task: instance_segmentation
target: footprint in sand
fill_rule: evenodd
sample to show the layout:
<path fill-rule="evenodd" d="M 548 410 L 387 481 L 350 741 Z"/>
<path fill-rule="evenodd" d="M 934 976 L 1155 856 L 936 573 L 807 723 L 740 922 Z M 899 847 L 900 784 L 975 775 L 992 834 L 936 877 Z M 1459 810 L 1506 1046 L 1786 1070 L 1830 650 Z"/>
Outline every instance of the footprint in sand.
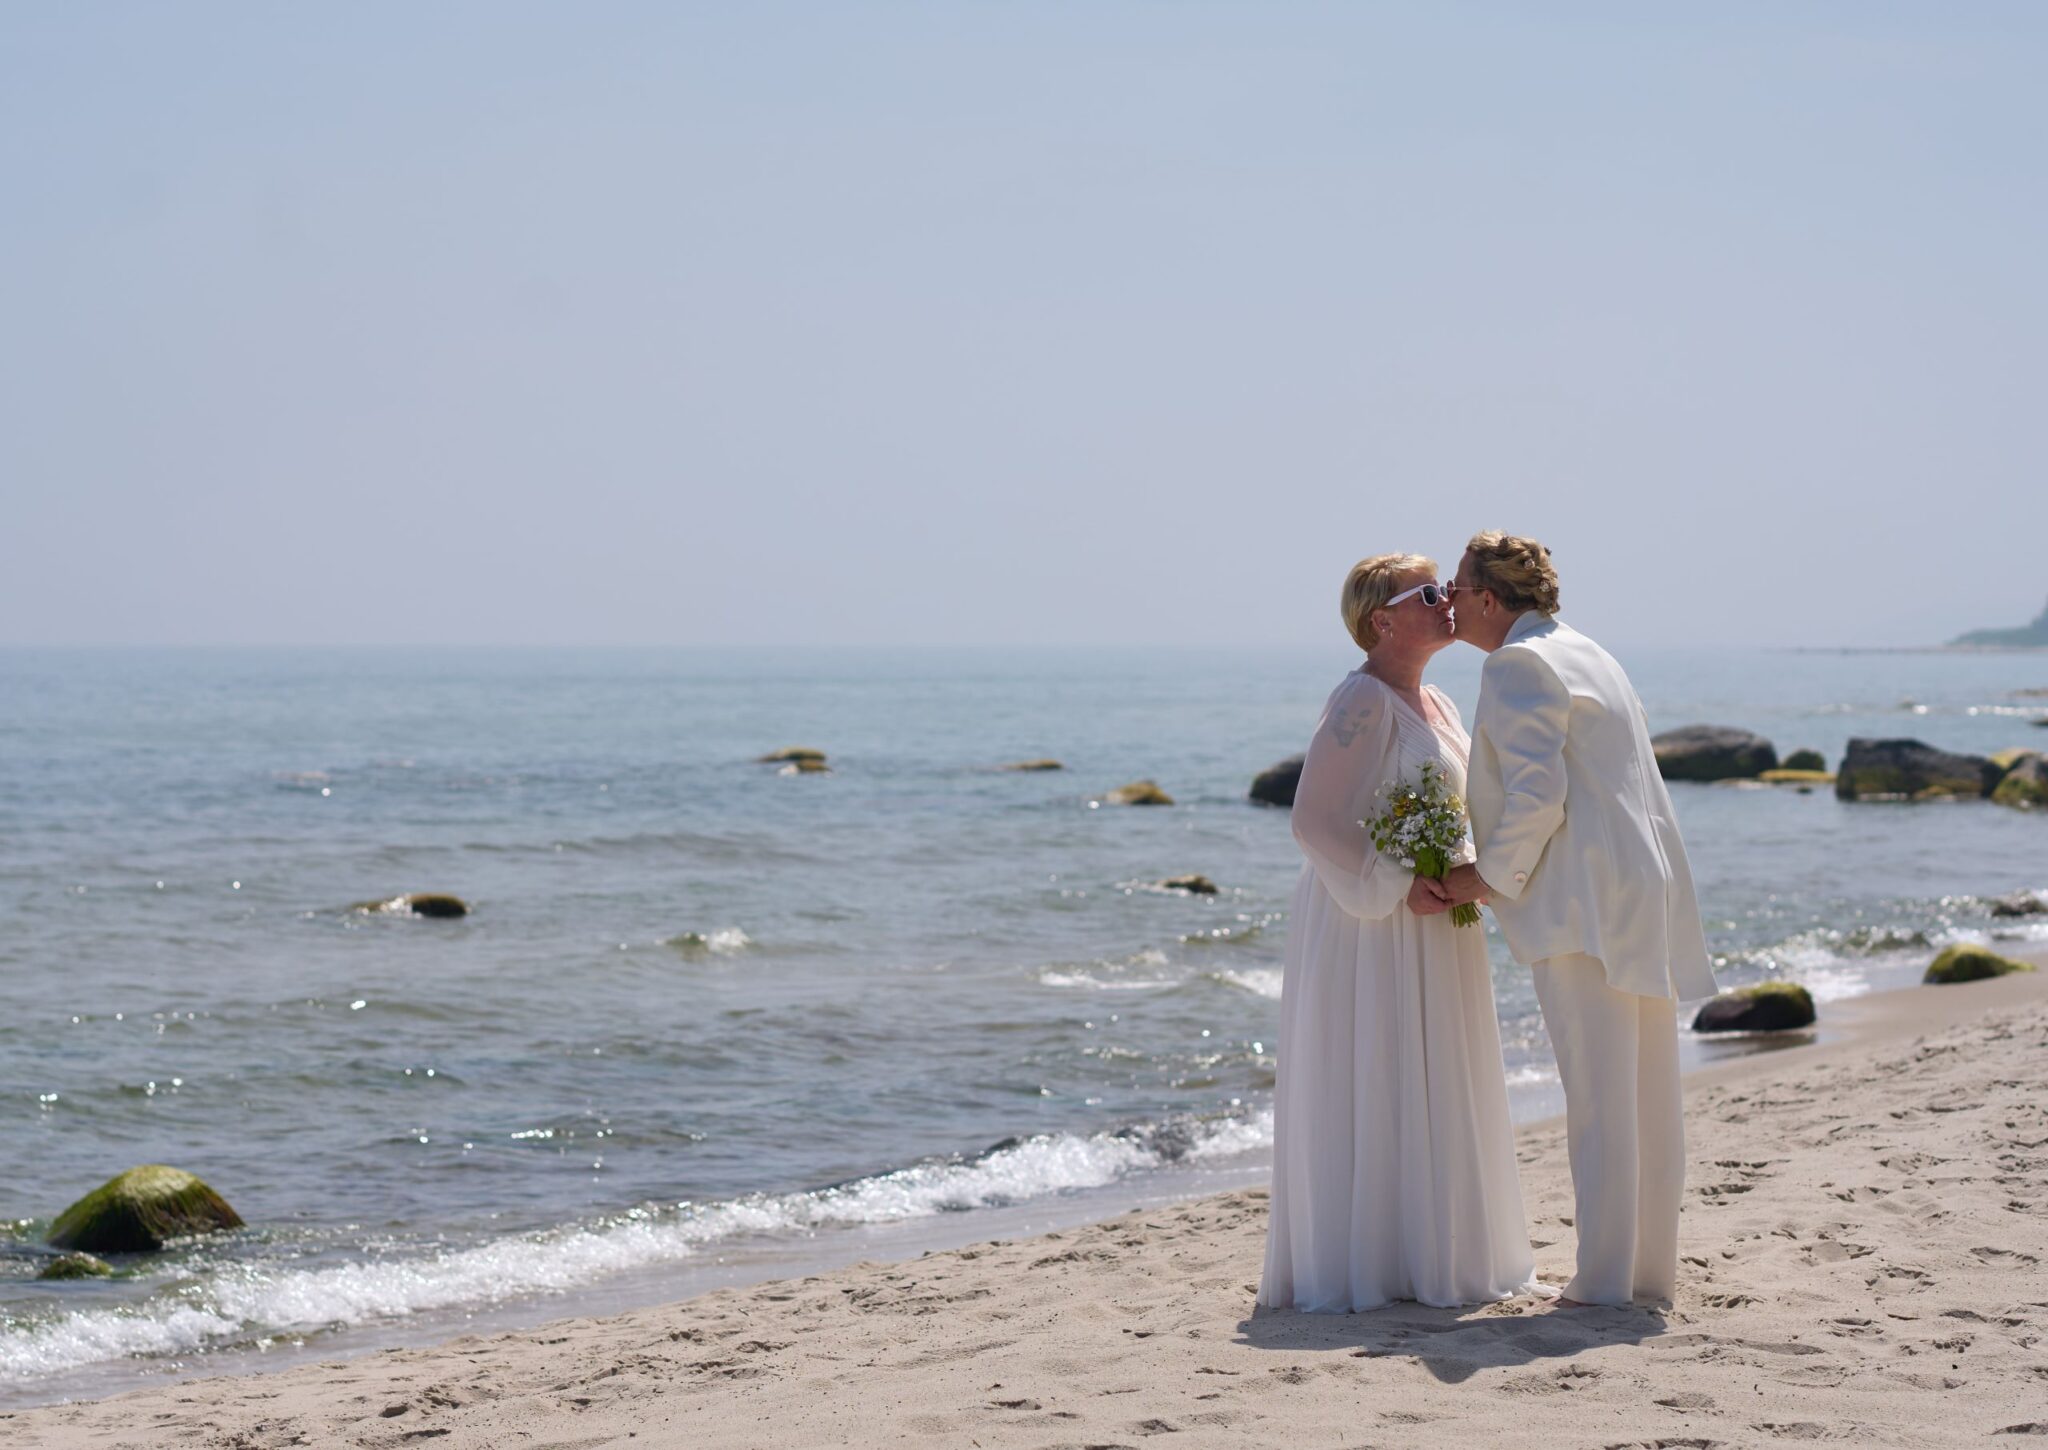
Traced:
<path fill-rule="evenodd" d="M 2036 1256 L 2022 1252 L 1991 1247 L 1975 1247 L 1970 1252 L 1979 1260 L 1992 1267 L 2026 1267 L 2036 1265 L 2039 1261 Z"/>

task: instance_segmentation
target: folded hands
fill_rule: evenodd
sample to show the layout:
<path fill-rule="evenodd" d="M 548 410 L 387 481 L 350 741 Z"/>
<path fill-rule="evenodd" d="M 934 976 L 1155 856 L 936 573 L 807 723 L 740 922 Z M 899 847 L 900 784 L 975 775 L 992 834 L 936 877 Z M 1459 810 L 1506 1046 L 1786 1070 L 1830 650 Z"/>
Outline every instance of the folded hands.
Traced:
<path fill-rule="evenodd" d="M 1407 900 L 1410 910 L 1417 915 L 1433 915 L 1448 911 L 1455 906 L 1468 903 L 1485 904 L 1491 896 L 1484 880 L 1472 864 L 1453 867 L 1445 878 L 1438 880 L 1417 875 L 1412 881 Z"/>

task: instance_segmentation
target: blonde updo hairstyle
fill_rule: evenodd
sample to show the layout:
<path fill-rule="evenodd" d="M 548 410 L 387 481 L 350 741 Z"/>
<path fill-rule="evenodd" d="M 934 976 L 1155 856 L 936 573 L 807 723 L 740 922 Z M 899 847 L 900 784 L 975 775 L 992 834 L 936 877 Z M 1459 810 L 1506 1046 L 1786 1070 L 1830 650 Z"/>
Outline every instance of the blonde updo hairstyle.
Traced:
<path fill-rule="evenodd" d="M 1437 563 L 1426 556 L 1412 553 L 1388 553 L 1363 559 L 1353 566 L 1344 583 L 1341 598 L 1341 613 L 1347 630 L 1362 649 L 1369 651 L 1379 642 L 1379 634 L 1371 618 L 1398 591 L 1396 586 L 1401 576 L 1411 571 L 1422 570 L 1435 575 Z"/>
<path fill-rule="evenodd" d="M 1559 608 L 1559 580 L 1548 549 L 1536 540 L 1491 529 L 1474 535 L 1466 546 L 1473 562 L 1473 581 L 1478 588 L 1491 591 L 1511 613 L 1532 609 L 1545 614 L 1555 614 Z"/>

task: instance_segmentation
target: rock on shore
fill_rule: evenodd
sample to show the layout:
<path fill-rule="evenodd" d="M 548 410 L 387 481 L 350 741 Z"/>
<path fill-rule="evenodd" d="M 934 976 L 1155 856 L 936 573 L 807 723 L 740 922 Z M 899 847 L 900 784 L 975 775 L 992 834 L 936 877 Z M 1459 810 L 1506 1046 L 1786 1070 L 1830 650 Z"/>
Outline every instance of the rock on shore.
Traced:
<path fill-rule="evenodd" d="M 2018 972 L 2030 972 L 2035 970 L 2031 964 L 2003 956 L 1984 947 L 1971 944 L 1963 944 L 1947 948 L 1938 955 L 1925 972 L 1923 982 L 1927 984 L 1949 984 L 1982 980 Z"/>
<path fill-rule="evenodd" d="M 1817 1017 L 1814 1003 L 1807 988 L 1791 982 L 1773 981 L 1727 991 L 1703 1004 L 1692 1022 L 1694 1032 L 1774 1031 L 1798 1029 L 1813 1025 Z"/>

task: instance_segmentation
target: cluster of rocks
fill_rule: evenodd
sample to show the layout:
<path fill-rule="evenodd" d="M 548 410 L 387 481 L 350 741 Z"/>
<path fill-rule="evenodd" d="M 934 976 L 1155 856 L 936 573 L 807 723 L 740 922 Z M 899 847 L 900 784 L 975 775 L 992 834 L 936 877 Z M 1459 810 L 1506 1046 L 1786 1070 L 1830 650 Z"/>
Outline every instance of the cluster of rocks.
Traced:
<path fill-rule="evenodd" d="M 1724 992 L 1700 1006 L 1691 1027 L 1696 1033 L 1768 1032 L 1800 1030 L 1814 1025 L 1818 1016 L 1809 990 L 1795 983 L 1774 980 Z M 1942 950 L 1926 968 L 1921 982 L 1927 985 L 1949 985 L 2035 971 L 2033 964 L 2004 956 L 1977 944 L 1959 944 Z M 2036 909 L 2048 909 L 2037 898 L 2029 897 Z"/>
<path fill-rule="evenodd" d="M 1984 798 L 2020 809 L 2048 806 L 2048 758 L 2038 751 L 2010 751 L 1991 757 L 1946 752 L 1915 739 L 1858 739 L 1851 740 L 1835 783 L 1837 798 L 1850 801 L 1967 799 Z"/>
<path fill-rule="evenodd" d="M 1744 781 L 1794 785 L 1804 790 L 1831 783 L 1838 798 L 1847 801 L 1880 801 L 1984 798 L 2020 809 L 2048 806 L 2048 754 L 2030 750 L 2011 750 L 1987 757 L 1945 751 L 1915 739 L 1851 739 L 1839 768 L 1829 773 L 1825 758 L 1815 750 L 1796 750 L 1780 763 L 1773 743 L 1753 732 L 1728 726 L 1695 725 L 1661 733 L 1652 739 L 1661 774 L 1668 780 L 1701 782 Z"/>

